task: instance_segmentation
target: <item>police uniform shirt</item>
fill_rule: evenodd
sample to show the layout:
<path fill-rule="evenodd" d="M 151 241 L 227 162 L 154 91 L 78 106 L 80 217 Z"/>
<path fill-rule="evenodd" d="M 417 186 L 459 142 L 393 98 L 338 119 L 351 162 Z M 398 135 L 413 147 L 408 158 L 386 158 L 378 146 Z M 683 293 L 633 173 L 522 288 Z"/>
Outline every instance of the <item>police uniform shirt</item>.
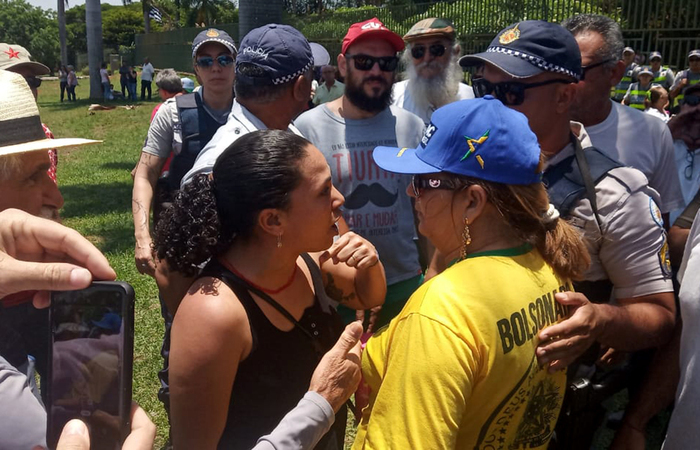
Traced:
<path fill-rule="evenodd" d="M 185 185 L 196 175 L 204 173 L 211 173 L 218 157 L 235 141 L 240 137 L 248 133 L 258 130 L 264 130 L 268 127 L 259 119 L 243 106 L 234 99 L 226 124 L 220 127 L 212 138 L 199 154 L 191 170 L 182 179 L 181 186 Z M 301 135 L 297 128 L 290 124 L 287 130 L 299 135 Z"/>
<path fill-rule="evenodd" d="M 672 287 L 668 248 L 660 210 L 657 205 L 659 198 L 658 193 L 648 186 L 646 177 L 638 170 L 628 167 L 620 167 L 611 170 L 596 186 L 596 198 L 602 230 L 598 226 L 589 200 L 584 197 L 572 209 L 567 221 L 582 232 L 591 258 L 591 265 L 584 276 L 585 281 L 610 280 L 614 286 L 614 297 L 619 298 L 630 298 L 662 292 L 672 292 Z M 547 161 L 547 165 L 555 164 L 574 154 L 573 144 L 570 144 Z M 579 139 L 584 149 L 592 144 L 581 124 L 574 124 L 581 127 Z"/>
<path fill-rule="evenodd" d="M 149 127 L 147 137 L 142 152 L 153 155 L 163 159 L 168 158 L 171 152 L 176 155 L 180 153 L 183 141 L 181 129 L 180 119 L 175 96 L 165 101 L 160 107 L 153 118 Z M 227 117 L 229 113 L 228 109 L 219 111 L 211 108 L 204 104 L 204 108 L 211 117 L 221 124 L 226 123 Z M 203 99 L 203 89 L 194 93 Z"/>
<path fill-rule="evenodd" d="M 670 68 L 666 67 L 662 67 L 657 71 L 653 71 L 653 78 L 652 82 L 661 86 L 668 90 L 670 89 L 674 82 L 674 73 Z"/>

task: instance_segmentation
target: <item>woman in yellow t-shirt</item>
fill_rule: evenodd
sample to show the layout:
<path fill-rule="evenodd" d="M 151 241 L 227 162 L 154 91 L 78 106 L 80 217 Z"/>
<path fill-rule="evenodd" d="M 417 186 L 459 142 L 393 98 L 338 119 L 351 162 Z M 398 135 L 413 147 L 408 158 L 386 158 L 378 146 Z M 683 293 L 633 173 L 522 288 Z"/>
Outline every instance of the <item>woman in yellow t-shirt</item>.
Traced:
<path fill-rule="evenodd" d="M 376 163 L 385 170 L 415 175 L 407 193 L 414 198 L 420 230 L 451 265 L 416 291 L 399 315 L 369 341 L 363 355 L 362 370 L 371 391 L 353 449 L 450 449 L 547 448 L 562 404 L 566 378 L 564 371 L 552 374 L 538 366 L 535 354 L 538 331 L 566 316 L 566 309 L 553 299 L 556 292 L 571 290 L 570 280 L 583 274 L 590 259 L 578 234 L 558 216 L 558 212 L 550 205 L 541 178 L 540 148 L 525 116 L 489 96 L 453 103 L 435 111 L 418 150 L 379 147 L 373 152 Z"/>

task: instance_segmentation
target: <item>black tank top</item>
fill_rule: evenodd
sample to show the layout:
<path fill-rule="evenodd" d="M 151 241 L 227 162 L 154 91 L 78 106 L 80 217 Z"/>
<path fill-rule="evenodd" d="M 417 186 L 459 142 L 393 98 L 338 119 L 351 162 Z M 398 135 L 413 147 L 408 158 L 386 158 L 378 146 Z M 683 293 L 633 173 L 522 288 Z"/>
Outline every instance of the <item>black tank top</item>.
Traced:
<path fill-rule="evenodd" d="M 226 425 L 217 448 L 249 450 L 254 446 L 259 438 L 271 432 L 288 412 L 293 409 L 308 390 L 311 377 L 321 356 L 307 335 L 297 326 L 288 332 L 282 331 L 272 325 L 255 302 L 241 280 L 217 261 L 211 261 L 200 276 L 210 276 L 222 280 L 237 296 L 246 311 L 252 336 L 252 349 L 247 358 L 239 364 L 231 395 Z M 310 256 L 303 254 L 303 258 L 310 270 L 316 296 L 313 305 L 307 308 L 298 322 L 319 341 L 318 348 L 325 352 L 333 346 L 343 329 L 339 316 L 331 306 L 325 292 L 319 268 Z M 347 411 L 344 406 L 336 415 L 334 425 L 315 448 L 326 450 L 342 449 L 346 422 Z"/>

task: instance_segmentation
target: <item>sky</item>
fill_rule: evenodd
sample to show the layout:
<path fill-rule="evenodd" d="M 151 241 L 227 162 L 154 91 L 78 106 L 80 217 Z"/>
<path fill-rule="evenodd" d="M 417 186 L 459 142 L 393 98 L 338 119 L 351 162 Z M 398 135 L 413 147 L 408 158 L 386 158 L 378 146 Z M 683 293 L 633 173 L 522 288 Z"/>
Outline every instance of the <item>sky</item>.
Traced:
<path fill-rule="evenodd" d="M 55 11 L 57 8 L 57 0 L 28 0 L 29 3 L 35 6 L 41 7 L 43 9 L 51 9 Z M 66 9 L 72 8 L 70 7 L 81 5 L 85 3 L 85 0 L 68 0 L 68 4 Z M 122 5 L 122 0 L 101 0 L 101 3 L 108 3 L 114 5 Z"/>

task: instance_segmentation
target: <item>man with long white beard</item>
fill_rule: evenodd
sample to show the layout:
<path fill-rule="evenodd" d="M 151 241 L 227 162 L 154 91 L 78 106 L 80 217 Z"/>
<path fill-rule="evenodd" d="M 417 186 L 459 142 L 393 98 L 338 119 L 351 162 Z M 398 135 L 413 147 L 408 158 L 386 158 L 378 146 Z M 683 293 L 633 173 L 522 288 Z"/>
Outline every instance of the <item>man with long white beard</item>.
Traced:
<path fill-rule="evenodd" d="M 460 45 L 456 40 L 455 30 L 451 22 L 445 19 L 429 18 L 417 22 L 402 39 L 407 43 L 401 59 L 406 67 L 405 80 L 394 84 L 393 93 L 393 104 L 403 108 L 419 116 L 427 125 L 434 111 L 440 107 L 455 101 L 475 98 L 471 87 L 461 82 L 463 78 L 463 72 L 458 63 L 461 51 Z"/>

